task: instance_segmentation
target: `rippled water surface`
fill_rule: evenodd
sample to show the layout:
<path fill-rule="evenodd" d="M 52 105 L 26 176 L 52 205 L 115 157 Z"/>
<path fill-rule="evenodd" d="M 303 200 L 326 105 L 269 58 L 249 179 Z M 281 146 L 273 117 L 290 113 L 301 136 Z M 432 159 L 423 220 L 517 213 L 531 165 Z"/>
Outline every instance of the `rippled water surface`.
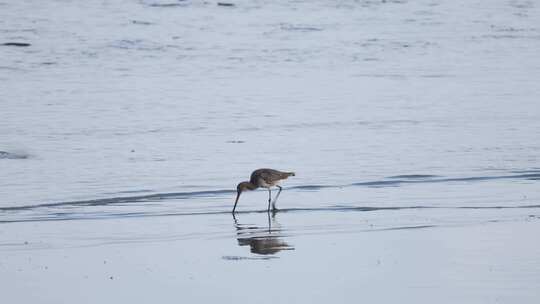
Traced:
<path fill-rule="evenodd" d="M 535 1 L 233 1 L 230 6 L 211 1 L 4 1 L 0 1 L 0 283 L 11 302 L 23 296 L 23 303 L 186 301 L 190 302 L 241 301 L 247 297 L 261 303 L 391 301 L 467 303 L 537 303 L 540 278 L 540 248 L 536 241 L 540 215 L 540 98 L 540 7 Z M 276 214 L 265 213 L 267 193 L 259 190 L 242 196 L 235 219 L 230 215 L 237 183 L 261 166 L 297 172 L 285 183 Z"/>

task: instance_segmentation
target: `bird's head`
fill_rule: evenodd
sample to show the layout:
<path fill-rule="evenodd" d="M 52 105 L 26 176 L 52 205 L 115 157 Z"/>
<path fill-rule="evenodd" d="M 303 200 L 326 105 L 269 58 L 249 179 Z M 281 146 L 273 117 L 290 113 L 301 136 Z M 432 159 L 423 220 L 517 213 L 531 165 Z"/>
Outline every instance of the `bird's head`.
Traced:
<path fill-rule="evenodd" d="M 239 194 L 244 191 L 251 190 L 253 190 L 252 184 L 250 182 L 244 181 L 245 182 L 240 182 L 237 186 L 237 193 Z"/>
<path fill-rule="evenodd" d="M 247 181 L 246 181 L 239 183 L 237 186 L 237 194 L 235 202 L 233 209 L 233 214 L 235 211 L 235 209 L 238 202 L 240 196 L 243 191 L 252 190 L 253 190 L 257 187 L 256 186 Z"/>

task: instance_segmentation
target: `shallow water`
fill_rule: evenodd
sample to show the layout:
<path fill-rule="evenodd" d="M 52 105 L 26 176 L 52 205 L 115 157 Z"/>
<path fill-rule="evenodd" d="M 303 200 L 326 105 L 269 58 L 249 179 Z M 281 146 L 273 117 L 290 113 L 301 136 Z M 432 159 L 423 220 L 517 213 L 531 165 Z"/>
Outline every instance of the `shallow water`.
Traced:
<path fill-rule="evenodd" d="M 237 300 L 246 295 L 258 302 L 279 301 L 340 302 L 407 299 L 413 302 L 506 302 L 537 303 L 540 278 L 539 247 L 535 241 L 540 215 L 540 85 L 540 39 L 539 6 L 531 1 L 335 1 L 235 1 L 233 6 L 217 6 L 217 2 L 144 0 L 127 2 L 0 1 L 0 286 L 7 286 L 9 300 L 25 294 L 25 302 L 63 303 L 62 297 L 94 303 L 106 299 L 141 302 L 149 299 L 194 301 Z M 265 214 L 267 193 L 259 191 L 242 195 L 236 220 L 230 216 L 236 185 L 260 166 L 295 171 L 297 176 L 286 181 L 274 217 Z M 90 294 L 83 284 L 104 292 Z M 132 286 L 149 288 L 134 292 Z"/>

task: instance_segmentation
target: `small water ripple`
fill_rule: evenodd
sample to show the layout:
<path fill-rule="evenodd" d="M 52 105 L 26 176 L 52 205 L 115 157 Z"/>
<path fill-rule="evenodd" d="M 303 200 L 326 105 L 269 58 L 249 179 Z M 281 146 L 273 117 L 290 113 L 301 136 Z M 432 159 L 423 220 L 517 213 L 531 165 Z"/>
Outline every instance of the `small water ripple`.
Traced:
<path fill-rule="evenodd" d="M 302 185 L 285 188 L 290 190 L 311 191 L 317 191 L 327 188 L 338 188 L 358 186 L 371 187 L 395 187 L 407 184 L 442 183 L 465 182 L 476 182 L 505 179 L 508 180 L 521 180 L 536 181 L 540 179 L 540 172 L 536 170 L 529 170 L 525 171 L 513 171 L 516 172 L 527 172 L 522 174 L 485 176 L 461 177 L 452 178 L 448 177 L 441 177 L 437 175 L 419 174 L 400 175 L 390 176 L 385 179 L 381 180 L 362 182 L 340 185 Z M 163 200 L 201 198 L 215 198 L 236 193 L 235 189 L 222 189 L 220 190 L 214 190 L 183 192 L 159 193 L 143 195 L 114 197 L 108 198 L 86 200 L 62 202 L 56 202 L 33 205 L 23 205 L 4 207 L 0 207 L 0 211 L 7 211 L 28 210 L 40 208 L 49 208 L 71 206 L 101 206 L 160 201 Z"/>

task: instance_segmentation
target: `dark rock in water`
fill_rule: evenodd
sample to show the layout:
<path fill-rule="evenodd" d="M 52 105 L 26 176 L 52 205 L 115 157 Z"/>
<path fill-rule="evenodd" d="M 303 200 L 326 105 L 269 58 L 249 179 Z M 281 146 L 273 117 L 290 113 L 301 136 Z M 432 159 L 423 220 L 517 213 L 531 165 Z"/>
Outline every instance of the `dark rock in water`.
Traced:
<path fill-rule="evenodd" d="M 219 6 L 234 7 L 235 5 L 234 3 L 220 2 L 218 2 L 217 5 Z"/>
<path fill-rule="evenodd" d="M 152 23 L 151 22 L 143 21 L 136 20 L 132 20 L 132 24 L 145 25 L 152 25 Z"/>
<path fill-rule="evenodd" d="M 3 151 L 0 151 L 0 159 L 27 159 L 28 157 L 28 155 L 22 154 L 16 154 Z"/>
<path fill-rule="evenodd" d="M 8 43 L 3 43 L 4 46 L 12 46 L 23 47 L 27 47 L 31 45 L 30 43 L 11 42 L 6 42 Z"/>

